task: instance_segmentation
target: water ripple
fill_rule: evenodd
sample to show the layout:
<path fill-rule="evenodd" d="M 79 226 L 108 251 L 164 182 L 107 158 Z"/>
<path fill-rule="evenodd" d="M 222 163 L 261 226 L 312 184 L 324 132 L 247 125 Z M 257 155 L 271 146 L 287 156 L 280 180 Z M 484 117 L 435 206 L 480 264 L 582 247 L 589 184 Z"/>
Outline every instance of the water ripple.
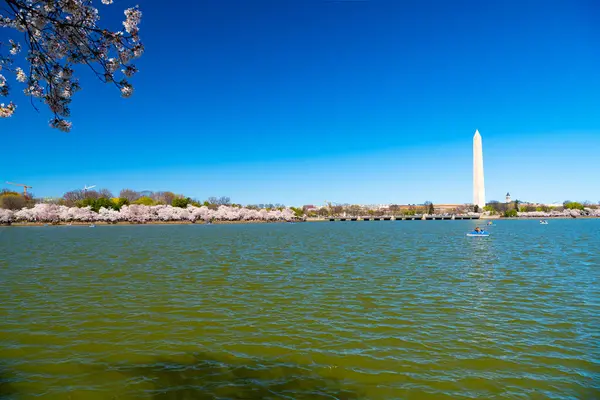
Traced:
<path fill-rule="evenodd" d="M 129 226 L 0 228 L 0 351 L 0 398 L 99 399 L 261 399 L 526 398 L 587 399 L 600 398 L 600 285 L 600 221 L 554 221 L 543 229 L 534 221 L 500 221 L 487 240 L 471 240 L 463 235 L 474 223 L 466 221 L 236 225 L 226 226 Z"/>

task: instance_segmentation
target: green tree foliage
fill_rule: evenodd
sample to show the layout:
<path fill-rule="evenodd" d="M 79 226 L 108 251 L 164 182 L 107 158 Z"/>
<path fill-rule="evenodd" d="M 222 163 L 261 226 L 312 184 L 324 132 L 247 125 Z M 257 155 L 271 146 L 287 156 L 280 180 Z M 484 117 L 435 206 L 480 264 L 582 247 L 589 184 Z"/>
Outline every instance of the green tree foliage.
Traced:
<path fill-rule="evenodd" d="M 296 217 L 301 218 L 304 216 L 304 212 L 302 208 L 290 207 L 290 208 L 294 213 Z"/>
<path fill-rule="evenodd" d="M 19 194 L 12 192 L 7 192 L 0 195 L 0 208 L 12 210 L 19 210 L 27 206 L 27 199 Z"/>
<path fill-rule="evenodd" d="M 104 197 L 98 198 L 86 198 L 82 200 L 77 201 L 76 204 L 77 207 L 90 207 L 93 211 L 97 212 L 103 207 L 107 209 L 113 209 L 118 211 L 124 204 L 129 204 L 128 200 L 124 198 L 120 198 L 115 201 L 115 200 Z"/>
<path fill-rule="evenodd" d="M 111 200 L 107 198 L 102 197 L 100 198 L 86 198 L 82 200 L 77 201 L 76 204 L 77 207 L 90 207 L 94 212 L 98 212 L 100 208 L 104 207 L 105 208 L 114 208 L 115 204 Z"/>
<path fill-rule="evenodd" d="M 563 207 L 566 209 L 571 209 L 584 210 L 584 205 L 578 202 L 566 201 L 563 203 Z"/>
<path fill-rule="evenodd" d="M 115 207 L 115 203 L 109 198 L 103 197 L 96 199 L 93 207 L 91 208 L 95 211 L 98 212 L 99 209 L 103 207 L 107 209 L 111 208 L 116 209 Z"/>
<path fill-rule="evenodd" d="M 513 218 L 518 216 L 518 211 L 515 209 L 511 209 L 506 211 L 505 210 L 504 217 L 510 218 Z"/>
<path fill-rule="evenodd" d="M 520 206 L 521 202 L 520 200 L 515 200 L 514 203 L 514 209 L 518 212 L 520 209 L 519 204 Z"/>
<path fill-rule="evenodd" d="M 130 205 L 130 203 L 128 199 L 127 198 L 119 197 L 121 198 L 113 199 L 112 198 L 113 206 L 112 208 L 116 210 L 120 210 L 124 205 Z"/>
<path fill-rule="evenodd" d="M 502 203 L 496 200 L 492 200 L 484 207 L 484 211 L 489 211 L 492 215 L 497 214 L 503 215 L 511 206 L 509 203 Z"/>
<path fill-rule="evenodd" d="M 156 205 L 156 201 L 150 197 L 146 196 L 142 196 L 133 202 L 132 204 L 136 204 L 150 206 Z"/>
<path fill-rule="evenodd" d="M 416 207 L 413 205 L 409 205 L 407 209 L 403 209 L 401 213 L 405 216 L 412 216 L 416 215 L 417 211 Z"/>
<path fill-rule="evenodd" d="M 185 198 L 183 197 L 179 197 L 172 200 L 172 205 L 173 207 L 186 208 L 190 203 L 191 205 L 192 201 L 189 197 Z"/>

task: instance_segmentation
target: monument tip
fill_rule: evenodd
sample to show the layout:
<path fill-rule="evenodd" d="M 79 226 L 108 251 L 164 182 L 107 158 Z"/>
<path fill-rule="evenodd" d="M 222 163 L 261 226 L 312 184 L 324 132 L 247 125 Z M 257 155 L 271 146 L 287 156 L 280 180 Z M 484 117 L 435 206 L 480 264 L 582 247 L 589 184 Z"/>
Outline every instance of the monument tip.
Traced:
<path fill-rule="evenodd" d="M 475 132 L 475 136 L 480 135 L 479 131 L 477 129 Z"/>

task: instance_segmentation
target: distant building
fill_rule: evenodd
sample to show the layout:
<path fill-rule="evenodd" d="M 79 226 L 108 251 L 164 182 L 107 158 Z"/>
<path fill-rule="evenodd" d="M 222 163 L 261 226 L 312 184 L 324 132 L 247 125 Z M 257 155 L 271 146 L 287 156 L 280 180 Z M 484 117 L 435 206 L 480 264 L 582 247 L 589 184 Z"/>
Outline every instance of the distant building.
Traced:
<path fill-rule="evenodd" d="M 506 197 L 506 203 L 510 203 L 511 201 L 511 197 L 510 193 L 507 192 Z"/>

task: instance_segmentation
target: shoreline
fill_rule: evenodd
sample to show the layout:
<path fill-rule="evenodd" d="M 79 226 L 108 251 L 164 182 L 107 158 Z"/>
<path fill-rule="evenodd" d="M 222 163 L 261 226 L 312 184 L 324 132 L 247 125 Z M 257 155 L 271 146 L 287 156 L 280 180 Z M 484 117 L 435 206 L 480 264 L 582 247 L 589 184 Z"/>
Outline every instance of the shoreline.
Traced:
<path fill-rule="evenodd" d="M 311 222 L 332 222 L 328 219 L 308 218 L 306 220 L 288 221 L 265 221 L 259 220 L 237 221 L 214 221 L 210 223 L 202 221 L 190 222 L 192 221 L 162 221 L 132 222 L 122 221 L 114 222 L 98 221 L 82 222 L 78 221 L 69 223 L 65 222 L 52 223 L 38 222 L 14 222 L 9 224 L 5 223 L 0 223 L 0 227 L 12 227 L 68 226 L 87 226 L 91 225 L 114 226 L 125 226 L 130 225 L 134 226 L 145 225 L 230 225 L 253 224 L 281 224 Z M 589 219 L 600 219 L 598 216 L 580 216 L 575 218 L 571 217 L 562 216 L 558 217 L 512 217 L 482 218 L 470 220 L 471 221 L 491 221 L 514 220 L 532 221 L 547 220 L 566 220 Z M 376 222 L 370 221 L 358 220 L 353 222 Z M 392 221 L 403 221 L 400 219 Z"/>
<path fill-rule="evenodd" d="M 216 221 L 209 223 L 202 221 L 190 222 L 192 221 L 156 221 L 138 222 L 140 223 L 122 221 L 114 222 L 98 221 L 82 222 L 78 221 L 73 223 L 61 222 L 56 223 L 34 222 L 15 222 L 8 224 L 0 223 L 0 226 L 12 227 L 43 226 L 80 226 L 99 225 L 108 226 L 119 225 L 123 226 L 130 225 L 205 225 L 225 225 L 248 224 L 276 224 L 304 222 L 305 221 L 222 221 Z"/>
<path fill-rule="evenodd" d="M 600 219 L 600 216 L 579 216 L 575 218 L 567 216 L 557 216 L 555 217 L 490 217 L 481 217 L 477 219 L 471 219 L 471 221 L 491 221 L 514 220 L 555 220 L 564 219 L 568 220 L 575 219 Z M 324 219 L 312 218 L 307 218 L 305 222 L 330 222 L 328 218 Z M 337 218 L 345 218 L 348 220 L 345 222 L 373 222 L 371 221 L 366 221 L 362 219 L 359 219 L 355 221 L 350 221 L 350 219 L 355 217 L 334 217 Z M 458 220 L 444 219 L 444 221 L 465 221 L 463 220 Z M 403 221 L 399 218 L 395 220 L 387 220 L 390 221 Z M 442 219 L 436 218 L 435 221 L 442 221 Z M 419 221 L 424 219 L 419 218 L 414 221 Z"/>

